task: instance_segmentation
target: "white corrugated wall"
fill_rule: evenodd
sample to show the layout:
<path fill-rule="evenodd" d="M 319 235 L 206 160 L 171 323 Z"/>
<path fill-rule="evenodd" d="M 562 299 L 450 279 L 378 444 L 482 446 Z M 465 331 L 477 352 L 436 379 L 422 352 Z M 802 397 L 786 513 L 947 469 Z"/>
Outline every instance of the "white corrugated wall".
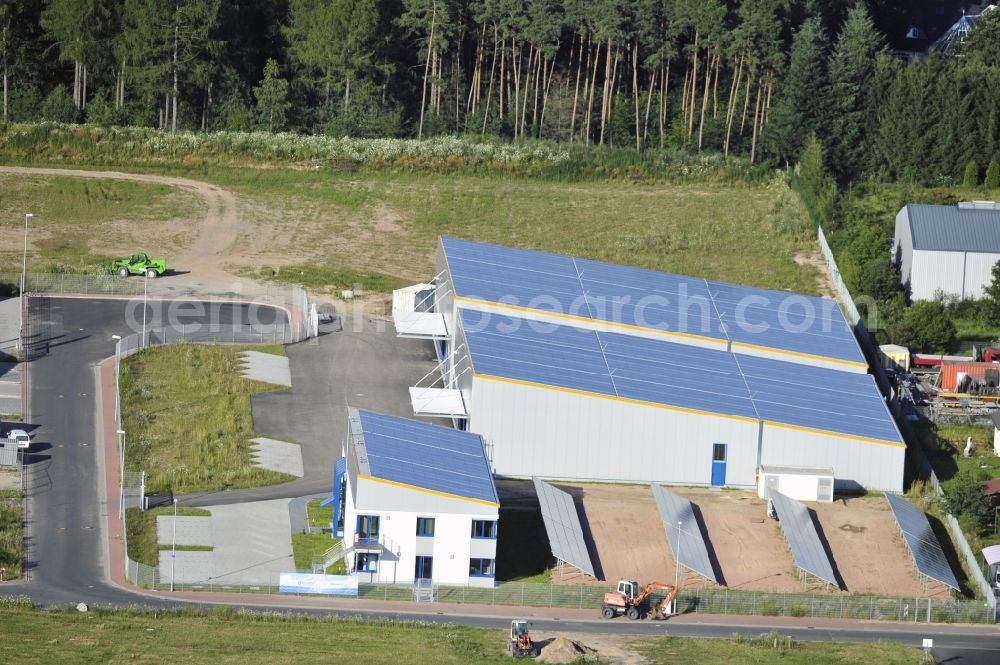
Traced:
<path fill-rule="evenodd" d="M 758 423 L 713 416 L 693 414 L 627 402 L 476 377 L 473 383 L 470 429 L 484 437 L 497 474 L 507 476 L 636 482 L 657 482 L 708 485 L 711 481 L 713 443 L 728 443 L 727 486 L 754 486 L 757 457 Z"/>
<path fill-rule="evenodd" d="M 910 282 L 912 300 L 932 300 L 938 290 L 955 297 L 968 299 L 982 297 L 984 287 L 992 282 L 992 268 L 1000 258 L 1000 254 L 980 252 L 955 252 L 917 250 L 913 253 Z"/>
<path fill-rule="evenodd" d="M 763 431 L 763 441 L 761 462 L 763 466 L 783 466 L 833 468 L 835 478 L 835 490 L 848 491 L 864 488 L 871 491 L 902 492 L 905 460 L 905 448 L 849 439 L 815 432 L 809 432 L 765 424 Z"/>

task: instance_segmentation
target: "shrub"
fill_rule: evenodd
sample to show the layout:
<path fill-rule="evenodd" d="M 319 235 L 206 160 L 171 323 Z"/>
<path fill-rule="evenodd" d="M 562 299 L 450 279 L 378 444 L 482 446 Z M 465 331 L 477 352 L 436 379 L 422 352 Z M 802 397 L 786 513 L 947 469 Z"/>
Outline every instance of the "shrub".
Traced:
<path fill-rule="evenodd" d="M 988 189 L 995 189 L 1000 188 L 1000 165 L 995 158 L 990 160 L 985 176 L 983 185 Z"/>
<path fill-rule="evenodd" d="M 912 336 L 908 343 L 900 342 L 921 352 L 928 353 L 946 352 L 955 341 L 956 329 L 951 319 L 951 315 L 945 305 L 936 301 L 918 301 L 905 311 L 902 323 L 911 332 Z"/>
<path fill-rule="evenodd" d="M 71 123 L 76 121 L 78 113 L 72 98 L 65 87 L 61 85 L 55 88 L 48 96 L 42 104 L 41 110 L 41 116 L 46 120 L 62 123 Z"/>
<path fill-rule="evenodd" d="M 963 180 L 963 186 L 970 189 L 978 186 L 978 166 L 975 160 L 970 160 L 966 165 Z"/>

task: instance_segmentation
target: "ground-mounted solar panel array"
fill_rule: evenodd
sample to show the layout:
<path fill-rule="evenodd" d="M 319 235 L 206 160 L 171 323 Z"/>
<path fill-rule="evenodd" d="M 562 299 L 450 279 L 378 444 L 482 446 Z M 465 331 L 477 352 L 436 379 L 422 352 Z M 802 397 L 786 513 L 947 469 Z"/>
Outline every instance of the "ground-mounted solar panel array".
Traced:
<path fill-rule="evenodd" d="M 797 356 L 810 356 L 829 360 L 864 371 L 867 363 L 840 309 L 834 301 L 816 297 L 767 290 L 529 250 L 511 248 L 445 237 L 441 239 L 456 298 L 520 310 L 554 312 L 576 321 L 616 325 L 625 330 L 642 331 L 697 338 L 739 350 L 762 348 Z"/>
<path fill-rule="evenodd" d="M 692 502 L 672 492 L 657 484 L 653 484 L 652 489 L 659 513 L 676 563 L 697 573 L 708 580 L 718 583 Z"/>
<path fill-rule="evenodd" d="M 786 496 L 775 490 L 770 490 L 769 497 L 777 515 L 780 525 L 791 550 L 796 566 L 803 571 L 839 588 L 839 583 L 833 570 L 832 564 L 820 539 L 811 515 L 805 505 Z"/>
<path fill-rule="evenodd" d="M 960 590 L 958 582 L 944 554 L 940 542 L 934 534 L 926 515 L 923 511 L 897 496 L 887 492 L 885 496 L 888 502 L 919 573 L 926 577 L 937 581 L 955 590 Z"/>
<path fill-rule="evenodd" d="M 534 477 L 533 482 L 539 501 L 543 521 L 553 556 L 559 561 L 570 565 L 592 577 L 596 577 L 593 564 L 584 539 L 582 526 L 572 496 L 568 493 Z"/>

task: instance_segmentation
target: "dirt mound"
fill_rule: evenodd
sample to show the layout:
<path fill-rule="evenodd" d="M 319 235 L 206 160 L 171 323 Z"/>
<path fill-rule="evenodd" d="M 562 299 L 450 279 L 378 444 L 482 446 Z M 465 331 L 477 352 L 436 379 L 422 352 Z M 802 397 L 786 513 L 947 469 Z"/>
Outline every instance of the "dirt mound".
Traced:
<path fill-rule="evenodd" d="M 542 647 L 538 659 L 539 662 L 554 664 L 560 664 L 573 663 L 586 658 L 595 653 L 595 650 L 575 641 L 562 637 L 557 637 L 549 643 Z"/>

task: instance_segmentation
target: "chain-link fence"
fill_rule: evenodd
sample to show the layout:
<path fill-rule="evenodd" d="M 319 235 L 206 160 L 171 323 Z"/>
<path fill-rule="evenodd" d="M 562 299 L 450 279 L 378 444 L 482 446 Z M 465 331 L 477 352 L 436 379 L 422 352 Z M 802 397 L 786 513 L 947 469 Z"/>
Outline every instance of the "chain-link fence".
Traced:
<path fill-rule="evenodd" d="M 822 618 L 925 623 L 993 623 L 993 610 L 984 602 L 922 597 L 905 598 L 839 594 L 764 592 L 724 589 L 682 589 L 675 603 L 679 614 L 698 614 Z M 442 603 L 580 609 L 593 609 L 596 617 L 607 589 L 598 586 L 502 582 L 491 588 L 435 585 L 432 596 L 435 602 Z M 192 584 L 175 584 L 175 590 L 181 591 L 279 594 L 278 584 L 247 584 L 203 582 Z M 410 601 L 414 599 L 414 585 L 360 584 L 358 592 L 359 600 Z M 164 591 L 171 586 L 162 582 L 153 587 Z M 653 596 L 651 603 L 661 600 Z"/>
<path fill-rule="evenodd" d="M 824 257 L 829 275 L 855 329 L 856 336 L 868 360 L 880 389 L 884 394 L 895 414 L 899 417 L 900 405 L 882 365 L 877 346 L 859 313 L 848 288 L 842 278 L 835 258 L 821 226 L 817 222 L 817 239 Z M 952 538 L 965 562 L 972 582 L 983 596 L 995 620 L 998 608 L 996 595 L 987 581 L 980 564 L 980 559 L 973 552 L 957 520 L 951 514 L 945 514 L 945 521 Z M 923 450 L 921 442 L 905 417 L 897 418 L 901 431 L 908 444 L 908 451 L 923 475 L 928 479 L 934 490 L 939 496 L 943 494 L 939 481 Z"/>

